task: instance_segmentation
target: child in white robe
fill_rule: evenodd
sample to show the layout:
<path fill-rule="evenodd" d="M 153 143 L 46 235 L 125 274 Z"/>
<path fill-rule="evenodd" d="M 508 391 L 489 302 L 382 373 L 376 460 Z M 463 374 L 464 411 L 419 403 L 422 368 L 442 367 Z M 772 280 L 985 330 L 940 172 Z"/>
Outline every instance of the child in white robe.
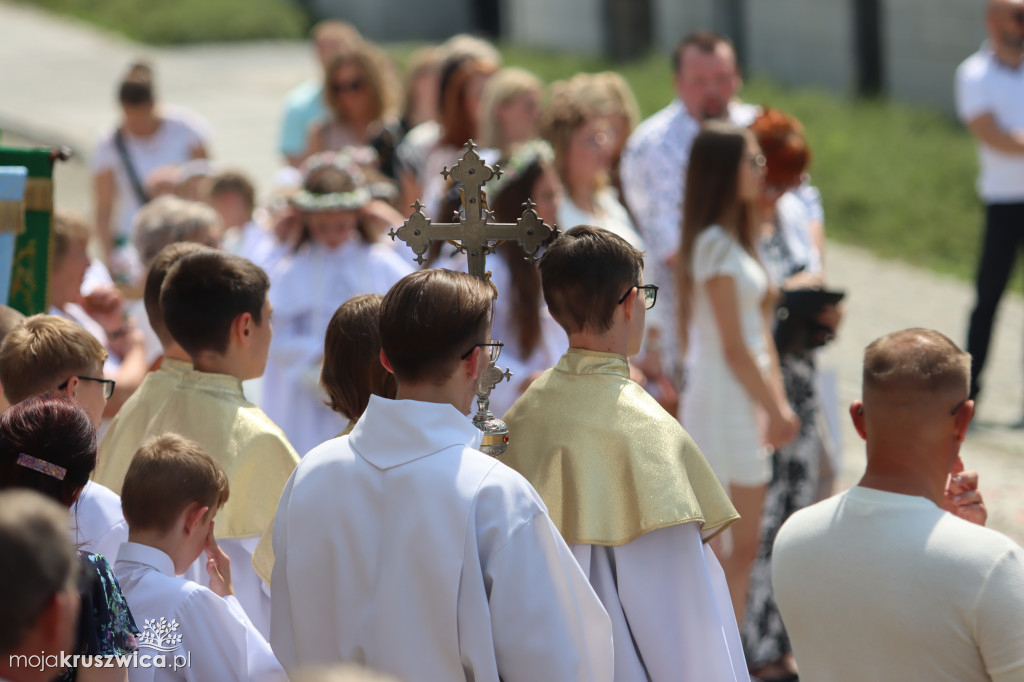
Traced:
<path fill-rule="evenodd" d="M 298 248 L 281 261 L 271 273 L 270 301 L 275 310 L 275 332 L 264 377 L 262 408 L 283 430 L 300 455 L 343 430 L 347 422 L 325 404 L 327 397 L 318 382 L 323 358 L 323 342 L 328 323 L 337 307 L 353 296 L 368 293 L 384 294 L 399 279 L 413 270 L 412 265 L 379 239 L 367 211 L 371 198 L 364 179 L 357 166 L 342 155 L 320 154 L 312 158 L 303 189 L 291 201 L 303 211 L 304 229 Z"/>
<path fill-rule="evenodd" d="M 229 495 L 228 479 L 223 469 L 194 442 L 172 433 L 147 440 L 132 460 L 123 485 L 124 510 L 130 530 L 114 569 L 130 608 L 144 629 L 139 641 L 139 657 L 164 655 L 168 661 L 187 662 L 176 669 L 135 664 L 129 671 L 129 682 L 164 680 L 284 680 L 283 671 L 270 648 L 234 597 L 229 560 L 214 539 L 214 517 Z M 178 576 L 205 551 L 208 557 L 209 589 Z"/>

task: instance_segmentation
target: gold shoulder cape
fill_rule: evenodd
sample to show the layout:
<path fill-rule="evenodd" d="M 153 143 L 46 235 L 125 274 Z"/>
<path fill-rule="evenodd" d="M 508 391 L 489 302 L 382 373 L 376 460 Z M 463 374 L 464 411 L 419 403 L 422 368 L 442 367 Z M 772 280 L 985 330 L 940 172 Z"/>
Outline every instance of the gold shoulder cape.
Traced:
<path fill-rule="evenodd" d="M 534 486 L 549 509 L 550 516 L 568 544 L 623 545 L 653 530 L 691 522 L 699 523 L 705 542 L 740 517 L 699 449 L 677 421 L 637 384 L 629 379 L 628 363 L 623 355 L 570 349 L 555 366 L 540 376 L 503 417 L 509 427 L 509 448 L 500 460 L 520 473 Z"/>

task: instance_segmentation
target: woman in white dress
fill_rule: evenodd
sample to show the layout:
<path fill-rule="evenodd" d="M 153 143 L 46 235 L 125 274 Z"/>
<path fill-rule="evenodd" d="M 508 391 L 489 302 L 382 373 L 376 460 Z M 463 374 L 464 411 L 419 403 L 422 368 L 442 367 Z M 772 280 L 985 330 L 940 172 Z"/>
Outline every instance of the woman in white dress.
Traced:
<path fill-rule="evenodd" d="M 756 203 L 761 193 L 765 160 L 751 132 L 725 123 L 708 123 L 693 143 L 686 179 L 682 236 L 677 277 L 681 317 L 681 339 L 688 339 L 687 368 L 689 372 L 682 397 L 681 420 L 726 488 L 742 519 L 732 527 L 732 552 L 722 560 L 738 622 L 743 623 L 750 569 L 758 548 L 759 522 L 770 471 L 767 446 L 780 447 L 796 435 L 800 423 L 786 399 L 769 324 L 775 301 L 766 273 L 756 254 Z"/>
<path fill-rule="evenodd" d="M 303 189 L 291 200 L 303 213 L 303 232 L 296 250 L 272 269 L 269 297 L 273 310 L 274 333 L 264 376 L 262 407 L 281 428 L 300 455 L 345 429 L 346 420 L 326 406 L 327 396 L 319 384 L 326 329 L 336 309 L 351 297 L 368 293 L 385 294 L 396 281 L 413 270 L 412 264 L 378 239 L 379 231 L 369 225 L 373 211 L 365 181 L 357 166 L 343 155 L 323 154 L 311 157 Z"/>

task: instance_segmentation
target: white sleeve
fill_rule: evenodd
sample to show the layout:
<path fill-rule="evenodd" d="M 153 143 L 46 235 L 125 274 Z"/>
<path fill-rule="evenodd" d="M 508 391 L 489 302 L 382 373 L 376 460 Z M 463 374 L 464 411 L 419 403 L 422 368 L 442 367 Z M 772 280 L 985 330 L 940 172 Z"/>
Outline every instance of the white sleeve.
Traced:
<path fill-rule="evenodd" d="M 734 256 L 733 247 L 738 246 L 720 227 L 714 226 L 708 228 L 697 237 L 691 257 L 694 283 L 699 284 L 718 276 L 730 276 L 735 278 L 742 268 L 742 263 Z"/>
<path fill-rule="evenodd" d="M 981 74 L 977 73 L 978 69 L 972 60 L 961 65 L 956 71 L 956 102 L 958 115 L 962 122 L 967 123 L 981 115 L 993 111 L 992 93 Z"/>
<path fill-rule="evenodd" d="M 271 577 L 271 597 L 272 601 L 270 635 L 270 641 L 274 654 L 286 670 L 298 667 L 298 660 L 290 593 L 288 588 L 287 567 L 287 546 L 288 506 L 295 478 L 294 472 L 283 490 L 275 517 L 273 535 L 274 565 Z"/>
<path fill-rule="evenodd" d="M 113 141 L 114 131 L 107 131 L 100 135 L 94 148 L 90 162 L 90 166 L 93 173 L 99 173 L 108 170 L 114 169 L 119 162 L 118 154 Z"/>
<path fill-rule="evenodd" d="M 262 634 L 255 627 L 238 601 L 233 595 L 224 599 L 235 617 L 246 626 L 246 641 L 247 667 L 250 680 L 262 682 L 279 681 L 285 682 L 287 678 L 283 669 L 274 654 L 269 644 Z"/>
<path fill-rule="evenodd" d="M 688 523 L 650 532 L 628 544 L 614 548 L 619 598 L 636 646 L 651 680 L 748 680 L 748 676 L 736 622 L 724 577 L 712 552 L 702 545 L 698 524 Z M 721 585 L 717 579 L 721 573 Z"/>
<path fill-rule="evenodd" d="M 188 664 L 182 671 L 186 680 L 197 682 L 216 680 L 244 682 L 248 680 L 247 627 L 233 611 L 225 600 L 207 589 L 195 589 L 182 603 L 178 611 L 179 631 L 182 635 L 182 644 L 188 649 L 190 658 Z"/>
<path fill-rule="evenodd" d="M 1008 550 L 995 565 L 987 577 L 975 605 L 975 638 L 987 672 L 995 682 L 1024 681 L 1024 551 L 1019 546 Z"/>
<path fill-rule="evenodd" d="M 269 589 L 258 576 L 252 564 L 252 555 L 259 540 L 259 536 L 245 538 L 223 539 L 218 541 L 222 550 L 229 556 L 235 592 L 238 601 L 258 632 L 265 637 L 269 636 L 271 603 Z"/>
<path fill-rule="evenodd" d="M 575 559 L 547 515 L 542 513 L 535 516 L 515 532 L 507 544 L 492 557 L 485 569 L 485 579 L 491 586 L 489 598 L 495 652 L 502 678 L 505 682 L 546 680 L 611 682 L 614 670 L 611 625 L 607 614 Z"/>
<path fill-rule="evenodd" d="M 679 171 L 686 164 L 675 164 L 661 151 L 642 141 L 628 144 L 620 163 L 621 180 L 625 202 L 635 219 L 638 231 L 649 246 L 658 250 L 657 256 L 666 260 L 678 250 L 681 236 L 682 196 L 685 179 Z M 687 156 L 688 150 L 680 150 L 679 154 Z"/>

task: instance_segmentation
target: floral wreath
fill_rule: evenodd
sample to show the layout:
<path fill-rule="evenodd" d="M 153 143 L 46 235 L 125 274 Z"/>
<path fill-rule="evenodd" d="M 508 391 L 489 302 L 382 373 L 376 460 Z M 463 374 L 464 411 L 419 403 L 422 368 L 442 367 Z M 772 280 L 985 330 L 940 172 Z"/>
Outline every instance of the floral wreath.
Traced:
<path fill-rule="evenodd" d="M 523 173 L 535 164 L 541 162 L 550 164 L 554 161 L 555 155 L 554 150 L 548 142 L 539 139 L 535 139 L 521 145 L 512 155 L 506 163 L 500 165 L 501 175 L 489 183 L 487 188 L 489 197 L 492 201 L 511 183 L 519 179 Z"/>
<path fill-rule="evenodd" d="M 357 188 L 347 192 L 338 192 L 323 194 L 316 194 L 304 189 L 298 191 L 291 197 L 290 202 L 299 209 L 306 212 L 319 212 L 343 210 L 357 210 L 371 201 L 372 197 L 370 190 L 366 186 L 366 179 L 358 165 L 358 161 L 352 154 L 345 152 L 321 152 L 311 156 L 302 164 L 303 178 L 308 178 L 313 172 L 326 167 L 335 167 L 347 173 L 352 179 Z"/>

